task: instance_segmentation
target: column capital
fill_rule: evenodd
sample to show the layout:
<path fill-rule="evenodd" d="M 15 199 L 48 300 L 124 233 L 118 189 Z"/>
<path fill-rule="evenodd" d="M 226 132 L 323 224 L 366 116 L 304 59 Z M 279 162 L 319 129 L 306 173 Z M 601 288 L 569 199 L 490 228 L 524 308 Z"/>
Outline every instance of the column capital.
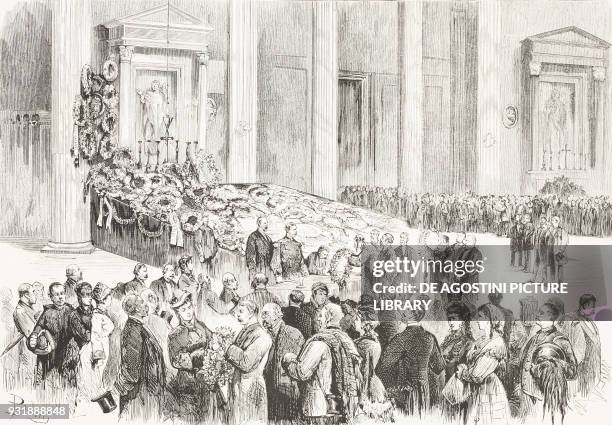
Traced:
<path fill-rule="evenodd" d="M 529 63 L 529 68 L 531 77 L 532 76 L 539 76 L 541 71 L 541 67 L 542 63 L 538 61 L 532 60 Z"/>
<path fill-rule="evenodd" d="M 209 61 L 210 59 L 210 55 L 208 50 L 207 48 L 201 52 L 197 52 L 196 55 L 198 65 L 203 66 L 208 66 Z"/>
<path fill-rule="evenodd" d="M 593 67 L 593 78 L 597 81 L 601 82 L 605 80 L 606 74 L 606 68 L 602 67 Z"/>
<path fill-rule="evenodd" d="M 131 62 L 134 50 L 134 46 L 130 46 L 123 45 L 119 46 L 119 50 L 120 62 Z"/>

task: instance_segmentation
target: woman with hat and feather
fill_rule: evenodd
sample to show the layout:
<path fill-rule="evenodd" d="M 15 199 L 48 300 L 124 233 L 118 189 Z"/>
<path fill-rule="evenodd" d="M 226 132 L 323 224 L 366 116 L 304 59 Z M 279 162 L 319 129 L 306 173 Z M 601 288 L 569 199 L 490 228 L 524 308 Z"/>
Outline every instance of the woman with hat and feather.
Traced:
<path fill-rule="evenodd" d="M 222 418 L 221 406 L 223 402 L 218 386 L 212 387 L 199 377 L 197 372 L 202 368 L 206 349 L 214 343 L 212 331 L 207 328 L 205 324 L 197 319 L 192 300 L 192 294 L 188 292 L 180 292 L 171 302 L 171 306 L 181 323 L 168 335 L 168 349 L 171 365 L 178 370 L 176 377 L 169 383 L 169 392 L 173 396 L 167 406 L 171 411 L 173 416 L 178 416 L 189 423 L 197 423 L 203 420 L 213 420 Z"/>

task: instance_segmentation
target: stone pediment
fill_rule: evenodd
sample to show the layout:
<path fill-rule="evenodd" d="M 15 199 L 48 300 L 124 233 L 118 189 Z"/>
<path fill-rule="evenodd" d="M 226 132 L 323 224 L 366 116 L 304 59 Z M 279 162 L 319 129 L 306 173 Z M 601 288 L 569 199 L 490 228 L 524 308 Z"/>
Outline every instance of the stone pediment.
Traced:
<path fill-rule="evenodd" d="M 168 22 L 172 25 L 181 25 L 196 26 L 200 27 L 204 26 L 203 22 L 196 17 L 172 5 L 163 5 L 160 6 L 130 15 L 118 18 L 103 25 L 108 27 L 119 24 L 124 24 L 128 23 L 135 24 L 143 23 L 160 24 L 166 27 Z"/>
<path fill-rule="evenodd" d="M 574 26 L 572 26 L 542 33 L 528 37 L 527 40 L 534 42 L 539 42 L 555 44 L 563 44 L 595 48 L 606 48 L 610 46 L 609 43 L 581 29 Z"/>
<path fill-rule="evenodd" d="M 207 36 L 213 29 L 198 18 L 172 5 L 163 5 L 144 11 L 115 19 L 102 25 L 109 30 L 109 46 L 115 46 L 122 45 L 142 47 L 161 48 L 167 47 L 185 50 L 202 51 L 207 43 Z"/>

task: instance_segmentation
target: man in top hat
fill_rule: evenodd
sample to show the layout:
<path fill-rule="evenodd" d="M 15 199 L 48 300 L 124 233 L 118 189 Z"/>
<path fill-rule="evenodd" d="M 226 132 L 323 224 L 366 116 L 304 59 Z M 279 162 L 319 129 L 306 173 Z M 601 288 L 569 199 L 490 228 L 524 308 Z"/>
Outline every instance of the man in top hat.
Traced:
<path fill-rule="evenodd" d="M 271 267 L 272 260 L 274 252 L 274 245 L 267 233 L 268 227 L 268 221 L 266 217 L 262 216 L 257 219 L 257 229 L 248 236 L 245 253 L 247 266 L 249 270 L 249 279 L 251 282 L 256 274 L 261 273 L 268 277 L 269 284 L 275 284 L 275 277 Z"/>
<path fill-rule="evenodd" d="M 78 266 L 74 264 L 72 264 L 66 267 L 66 280 L 65 285 L 66 303 L 76 307 L 77 303 L 77 296 L 75 290 L 78 283 L 82 281 L 83 276 L 82 272 Z"/>
<path fill-rule="evenodd" d="M 173 299 L 178 289 L 178 285 L 175 281 L 176 274 L 174 266 L 171 264 L 164 264 L 162 271 L 162 276 L 158 279 L 151 282 L 150 289 L 155 292 L 161 304 L 168 307 L 170 302 Z"/>
<path fill-rule="evenodd" d="M 305 262 L 302 247 L 302 243 L 296 240 L 297 232 L 297 226 L 294 222 L 285 225 L 286 236 L 275 243 L 275 249 L 272 261 L 273 266 L 278 277 L 282 278 L 282 280 L 295 280 L 300 281 L 302 277 L 308 275 L 308 269 Z"/>
<path fill-rule="evenodd" d="M 137 293 L 129 293 L 124 299 L 122 305 L 128 317 L 123 329 L 121 337 L 121 360 L 119 373 L 114 385 L 120 396 L 119 403 L 120 415 L 135 419 L 158 419 L 161 415 L 161 410 L 166 383 L 166 370 L 163 357 L 163 350 L 150 331 L 144 325 L 144 320 L 148 314 L 148 305 Z"/>
<path fill-rule="evenodd" d="M 281 361 L 286 353 L 298 354 L 304 342 L 304 338 L 299 330 L 284 323 L 281 307 L 275 303 L 268 303 L 263 306 L 261 317 L 262 324 L 270 334 L 273 340 L 264 372 L 268 395 L 268 414 L 270 420 L 292 420 L 297 418 L 298 408 L 299 390 L 296 383 L 289 378 L 281 367 Z"/>
<path fill-rule="evenodd" d="M 310 335 L 312 335 L 320 331 L 318 326 L 320 322 L 317 320 L 318 314 L 329 302 L 329 288 L 324 282 L 315 282 L 312 287 L 312 291 L 310 301 L 302 305 L 302 308 L 306 314 L 310 317 L 311 329 Z"/>
<path fill-rule="evenodd" d="M 268 422 L 267 396 L 266 385 L 263 374 L 269 351 L 272 345 L 272 339 L 270 335 L 257 321 L 259 310 L 254 302 L 242 299 L 234 312 L 236 318 L 243 328 L 237 336 L 233 344 L 228 347 L 225 357 L 235 368 L 230 384 L 228 405 L 229 417 L 229 425 L 239 425 L 247 421 L 260 421 L 264 424 Z"/>
<path fill-rule="evenodd" d="M 84 339 L 88 332 L 78 321 L 71 322 L 71 318 L 74 308 L 66 303 L 64 285 L 59 282 L 54 282 L 49 285 L 49 296 L 53 304 L 44 305 L 44 310 L 37 322 L 28 340 L 28 348 L 38 356 L 37 363 L 38 375 L 41 379 L 43 384 L 47 384 L 47 379 L 52 373 L 53 385 L 61 386 L 72 383 L 66 380 L 68 374 L 65 366 L 72 363 L 74 359 L 69 359 L 67 351 L 70 341 L 76 336 Z"/>
<path fill-rule="evenodd" d="M 120 299 L 123 299 L 127 293 L 133 292 L 139 294 L 146 288 L 146 280 L 148 277 L 148 272 L 147 267 L 144 263 L 139 263 L 135 265 L 133 272 L 134 277 L 131 281 L 118 284 L 115 290 L 115 296 Z"/>
<path fill-rule="evenodd" d="M 218 385 L 211 389 L 197 374 L 202 366 L 204 351 L 214 343 L 213 334 L 203 323 L 197 319 L 192 300 L 192 295 L 187 292 L 181 292 L 172 300 L 171 305 L 180 323 L 168 336 L 167 343 L 171 365 L 178 370 L 176 377 L 170 382 L 168 388 L 174 399 L 177 413 L 189 421 L 197 421 L 202 419 L 213 420 L 221 417 L 218 389 Z"/>

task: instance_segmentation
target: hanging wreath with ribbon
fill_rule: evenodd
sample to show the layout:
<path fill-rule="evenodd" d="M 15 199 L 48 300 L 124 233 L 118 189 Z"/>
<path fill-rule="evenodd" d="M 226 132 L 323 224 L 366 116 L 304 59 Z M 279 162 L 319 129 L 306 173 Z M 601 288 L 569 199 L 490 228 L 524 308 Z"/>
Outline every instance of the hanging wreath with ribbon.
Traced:
<path fill-rule="evenodd" d="M 130 208 L 127 209 L 131 212 L 131 216 L 127 217 L 120 217 L 114 204 L 112 200 L 110 203 L 111 207 L 111 213 L 113 220 L 122 225 L 126 225 L 134 223 L 136 220 L 136 215 L 134 211 Z"/>
<path fill-rule="evenodd" d="M 144 224 L 142 222 L 144 215 L 140 214 L 137 218 L 137 222 L 139 230 L 146 236 L 150 238 L 157 238 L 161 236 L 162 235 L 164 230 L 164 226 L 162 222 L 160 220 L 160 225 L 158 229 L 154 231 L 149 230 L 145 228 Z"/>
<path fill-rule="evenodd" d="M 74 133 L 71 149 L 71 154 L 74 159 L 74 165 L 78 167 L 80 156 L 92 164 L 110 158 L 113 150 L 117 148 L 116 137 L 118 122 L 118 100 L 117 91 L 113 84 L 102 75 L 93 73 L 89 65 L 85 65 L 82 69 L 80 81 L 81 85 L 80 95 L 75 97 L 73 108 Z"/>

